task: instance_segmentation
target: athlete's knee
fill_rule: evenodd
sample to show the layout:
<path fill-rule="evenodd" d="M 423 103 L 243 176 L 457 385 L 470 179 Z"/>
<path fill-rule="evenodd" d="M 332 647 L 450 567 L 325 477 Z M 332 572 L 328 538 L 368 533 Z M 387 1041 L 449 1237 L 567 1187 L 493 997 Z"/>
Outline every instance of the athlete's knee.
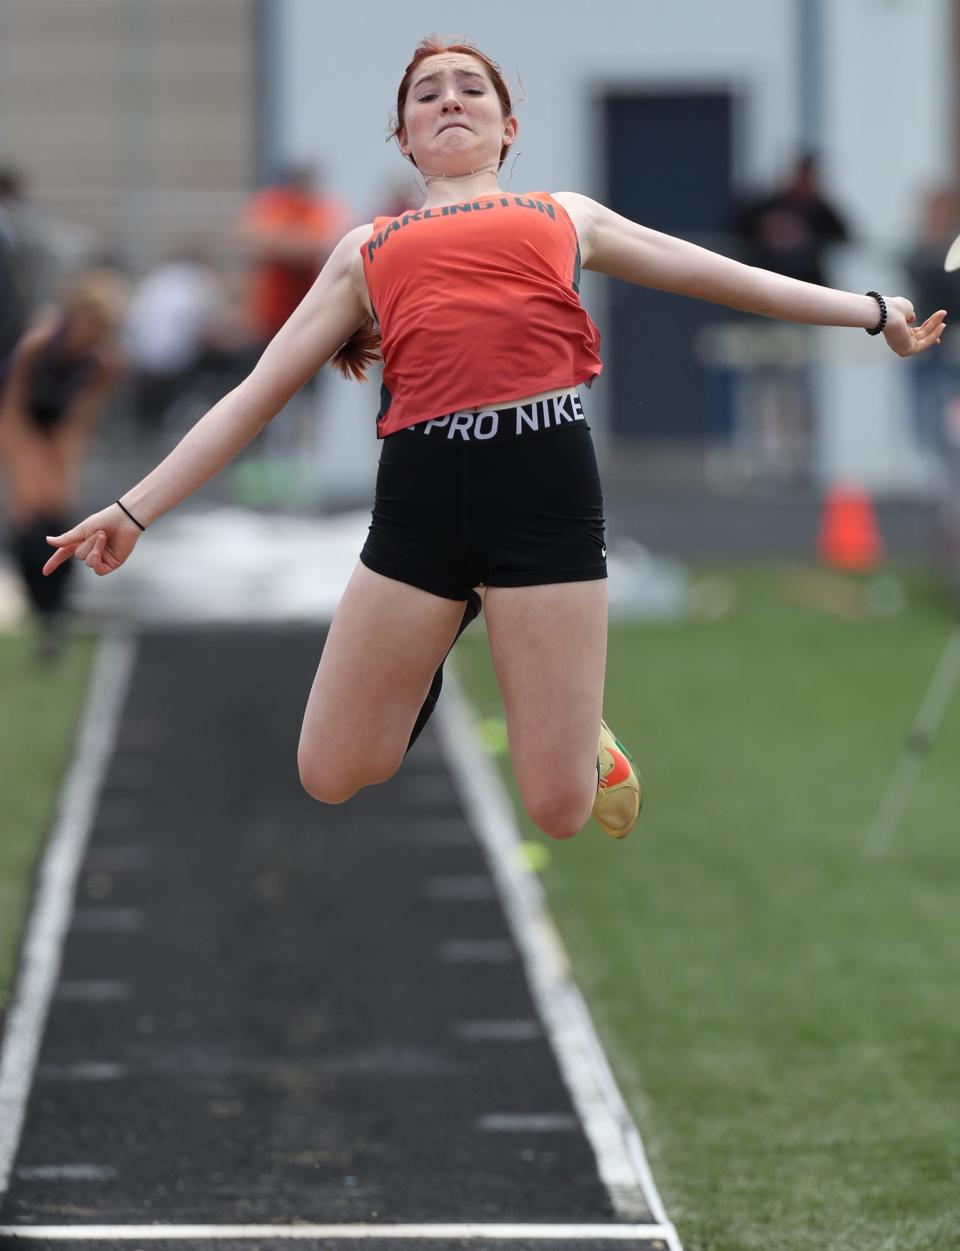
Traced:
<path fill-rule="evenodd" d="M 301 750 L 298 754 L 298 766 L 301 783 L 308 794 L 319 802 L 335 805 L 345 803 L 366 786 L 380 784 L 393 776 L 401 761 L 386 760 L 378 761 L 367 759 L 363 761 L 363 772 L 352 771 L 347 764 L 338 766 L 337 762 L 314 753 L 307 753 Z"/>
<path fill-rule="evenodd" d="M 589 818 L 595 797 L 594 793 L 577 786 L 558 786 L 524 797 L 525 806 L 532 821 L 546 834 L 553 839 L 562 840 L 571 838 L 581 830 Z"/>

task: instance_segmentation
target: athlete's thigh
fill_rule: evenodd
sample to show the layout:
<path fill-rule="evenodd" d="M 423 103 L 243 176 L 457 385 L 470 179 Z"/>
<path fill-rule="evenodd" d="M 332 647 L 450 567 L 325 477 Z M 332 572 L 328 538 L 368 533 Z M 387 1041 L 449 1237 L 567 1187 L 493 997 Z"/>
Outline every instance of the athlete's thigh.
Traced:
<path fill-rule="evenodd" d="M 488 587 L 484 607 L 493 661 L 503 698 L 513 767 L 523 796 L 535 796 L 545 779 L 590 777 L 595 765 L 603 692 L 607 630 L 607 580 L 596 580 L 514 588 Z"/>
<path fill-rule="evenodd" d="M 358 563 L 336 610 L 306 705 L 300 743 L 301 771 L 305 760 L 319 770 L 337 775 L 360 764 L 373 775 L 382 776 L 397 768 L 434 674 L 451 645 L 463 615 L 464 603 L 438 596 L 376 573 Z"/>

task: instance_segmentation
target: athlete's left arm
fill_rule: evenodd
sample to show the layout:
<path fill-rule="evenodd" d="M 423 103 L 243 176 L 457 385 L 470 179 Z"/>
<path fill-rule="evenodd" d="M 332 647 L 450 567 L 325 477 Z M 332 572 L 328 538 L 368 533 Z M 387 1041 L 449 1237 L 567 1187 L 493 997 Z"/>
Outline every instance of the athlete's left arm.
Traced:
<path fill-rule="evenodd" d="M 578 193 L 565 192 L 555 196 L 571 216 L 579 234 L 582 267 L 641 285 L 702 299 L 744 311 L 800 323 L 854 327 L 872 329 L 879 321 L 879 306 L 873 297 L 832 289 L 794 279 L 742 263 L 670 235 L 643 226 Z M 913 355 L 940 342 L 946 310 L 935 311 L 920 327 L 913 328 L 915 313 L 911 302 L 903 297 L 886 297 L 889 318 L 883 335 L 891 348 L 901 356 Z"/>

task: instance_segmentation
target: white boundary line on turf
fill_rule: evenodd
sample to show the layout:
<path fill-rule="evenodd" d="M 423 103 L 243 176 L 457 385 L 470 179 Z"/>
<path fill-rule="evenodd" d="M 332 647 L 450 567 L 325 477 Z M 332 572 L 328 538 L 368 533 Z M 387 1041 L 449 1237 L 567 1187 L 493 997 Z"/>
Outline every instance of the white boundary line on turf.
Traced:
<path fill-rule="evenodd" d="M 0 1237 L 25 1240 L 92 1241 L 150 1241 L 240 1239 L 329 1239 L 337 1240 L 385 1239 L 438 1239 L 595 1240 L 628 1241 L 638 1239 L 665 1239 L 667 1235 L 663 1227 L 656 1225 L 585 1224 L 581 1225 L 469 1224 L 403 1225 L 347 1224 L 257 1225 L 132 1225 L 0 1226 Z"/>
<path fill-rule="evenodd" d="M 18 977 L 7 1018 L 0 1053 L 0 1197 L 6 1192 L 18 1145 L 37 1058 L 51 1000 L 59 974 L 64 937 L 69 923 L 76 881 L 86 845 L 100 787 L 113 746 L 116 726 L 136 653 L 135 640 L 122 634 L 107 634 L 98 647 L 94 676 L 72 764 L 61 792 L 57 814 L 41 865 L 33 904 L 21 951 Z"/>
<path fill-rule="evenodd" d="M 521 952 L 534 1000 L 552 1043 L 564 1079 L 596 1155 L 599 1174 L 619 1215 L 627 1220 L 638 1217 L 638 1199 L 653 1216 L 672 1251 L 683 1251 L 677 1234 L 667 1215 L 651 1174 L 642 1142 L 617 1086 L 582 995 L 570 975 L 568 958 L 548 911 L 541 885 L 535 874 L 524 865 L 520 853 L 520 840 L 510 800 L 494 762 L 478 745 L 468 704 L 454 673 L 448 673 L 435 715 L 440 736 L 469 816 L 487 854 L 513 936 Z"/>

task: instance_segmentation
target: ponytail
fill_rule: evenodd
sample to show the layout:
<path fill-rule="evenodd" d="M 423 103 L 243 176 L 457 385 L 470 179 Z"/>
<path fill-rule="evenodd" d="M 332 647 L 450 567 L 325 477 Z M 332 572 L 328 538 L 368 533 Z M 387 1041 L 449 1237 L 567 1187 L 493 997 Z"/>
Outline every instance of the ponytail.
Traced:
<path fill-rule="evenodd" d="M 367 318 L 336 352 L 331 359 L 330 364 L 341 372 L 346 379 L 357 381 L 366 381 L 368 367 L 382 360 L 380 332 L 374 328 L 373 318 Z"/>

